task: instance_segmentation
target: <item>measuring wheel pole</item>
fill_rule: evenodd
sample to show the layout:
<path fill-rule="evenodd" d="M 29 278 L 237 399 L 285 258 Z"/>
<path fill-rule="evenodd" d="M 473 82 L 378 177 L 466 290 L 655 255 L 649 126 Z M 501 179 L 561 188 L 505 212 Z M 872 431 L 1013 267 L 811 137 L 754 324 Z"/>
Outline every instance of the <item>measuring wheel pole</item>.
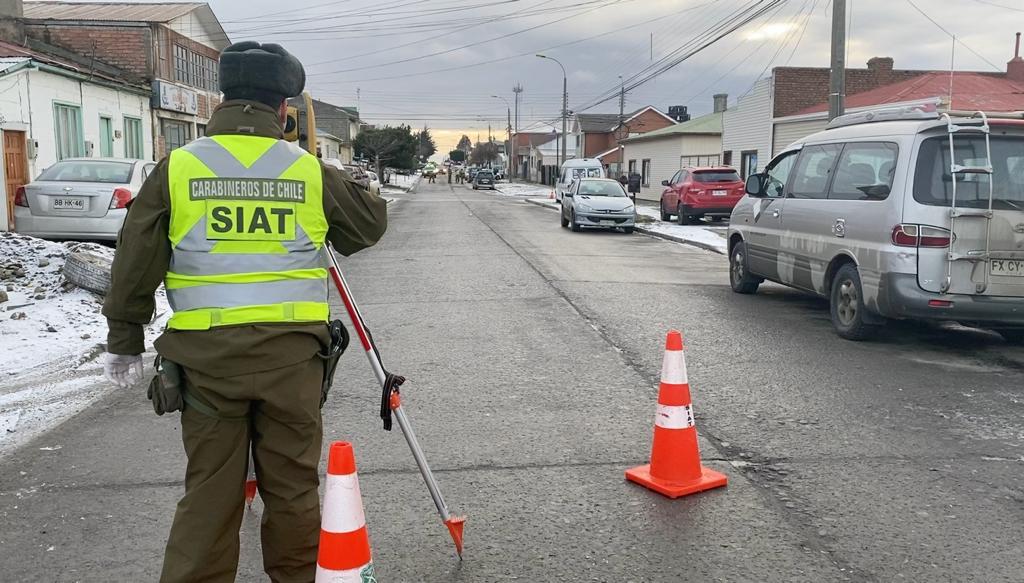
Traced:
<path fill-rule="evenodd" d="M 390 408 L 401 429 L 440 516 L 450 533 L 456 548 L 458 556 L 462 558 L 464 517 L 453 517 L 444 500 L 439 487 L 420 446 L 407 416 L 402 408 L 399 394 L 396 392 L 391 395 Z M 388 379 L 378 352 L 367 329 L 332 249 L 328 248 L 327 253 L 331 261 L 330 273 L 366 354 L 372 370 L 382 388 Z"/>

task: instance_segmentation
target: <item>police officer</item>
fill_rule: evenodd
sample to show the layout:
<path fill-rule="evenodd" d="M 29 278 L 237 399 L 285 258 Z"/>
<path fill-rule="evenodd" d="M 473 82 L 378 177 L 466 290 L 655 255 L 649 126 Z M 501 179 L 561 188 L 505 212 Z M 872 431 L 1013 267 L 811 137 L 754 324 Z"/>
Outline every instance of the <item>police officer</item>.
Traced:
<path fill-rule="evenodd" d="M 322 428 L 320 408 L 325 366 L 319 354 L 331 343 L 328 328 L 328 275 L 322 254 L 328 241 L 345 256 L 375 244 L 387 228 L 386 204 L 348 176 L 282 139 L 287 97 L 300 95 L 306 79 L 301 62 L 278 45 L 243 42 L 226 47 L 219 61 L 219 84 L 225 100 L 212 114 L 204 137 L 176 150 L 158 164 L 132 204 L 120 234 L 104 309 L 109 327 L 106 377 L 121 387 L 135 386 L 142 378 L 143 327 L 154 314 L 154 292 L 162 281 L 174 313 L 155 345 L 162 358 L 182 366 L 186 403 L 181 415 L 182 438 L 188 461 L 184 495 L 177 506 L 164 558 L 161 582 L 234 582 L 237 567 L 246 473 L 250 447 L 265 509 L 261 529 L 264 569 L 274 583 L 314 581 L 319 531 L 318 465 L 321 454 Z"/>

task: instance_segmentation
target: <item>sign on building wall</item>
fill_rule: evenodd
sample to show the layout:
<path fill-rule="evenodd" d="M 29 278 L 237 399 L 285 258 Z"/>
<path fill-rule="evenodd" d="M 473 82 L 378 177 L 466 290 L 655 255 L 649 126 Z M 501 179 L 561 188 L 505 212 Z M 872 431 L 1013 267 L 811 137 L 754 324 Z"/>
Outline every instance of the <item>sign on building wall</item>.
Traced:
<path fill-rule="evenodd" d="M 158 80 L 154 82 L 153 107 L 195 115 L 198 113 L 198 93 L 193 90 L 177 85 Z"/>

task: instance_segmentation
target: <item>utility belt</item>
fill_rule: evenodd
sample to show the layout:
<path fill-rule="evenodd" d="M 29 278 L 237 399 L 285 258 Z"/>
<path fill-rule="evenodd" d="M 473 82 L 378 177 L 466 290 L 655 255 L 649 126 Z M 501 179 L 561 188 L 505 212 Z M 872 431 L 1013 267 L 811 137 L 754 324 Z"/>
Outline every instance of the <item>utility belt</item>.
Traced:
<path fill-rule="evenodd" d="M 182 411 L 187 407 L 191 407 L 202 414 L 222 420 L 244 420 L 246 416 L 239 417 L 222 415 L 197 399 L 186 390 L 183 367 L 157 354 L 154 364 L 157 374 L 152 380 L 147 391 L 147 397 L 152 403 L 155 413 L 159 416 L 176 411 Z M 330 336 L 330 344 L 325 351 L 315 354 L 324 362 L 324 377 L 321 388 L 320 408 L 324 405 L 333 383 L 333 378 L 338 362 L 350 343 L 350 337 L 348 331 L 340 320 L 334 320 L 328 324 Z"/>

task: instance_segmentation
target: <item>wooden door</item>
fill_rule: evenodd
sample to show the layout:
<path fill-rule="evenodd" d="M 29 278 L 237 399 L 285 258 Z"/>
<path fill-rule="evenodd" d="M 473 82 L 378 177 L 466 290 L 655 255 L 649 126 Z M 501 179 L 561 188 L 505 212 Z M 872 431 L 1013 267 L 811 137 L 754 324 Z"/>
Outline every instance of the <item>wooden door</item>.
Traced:
<path fill-rule="evenodd" d="M 28 163 L 25 132 L 19 131 L 3 130 L 3 148 L 8 224 L 7 228 L 11 231 L 14 227 L 14 199 L 17 188 L 24 185 L 28 182 Z"/>

